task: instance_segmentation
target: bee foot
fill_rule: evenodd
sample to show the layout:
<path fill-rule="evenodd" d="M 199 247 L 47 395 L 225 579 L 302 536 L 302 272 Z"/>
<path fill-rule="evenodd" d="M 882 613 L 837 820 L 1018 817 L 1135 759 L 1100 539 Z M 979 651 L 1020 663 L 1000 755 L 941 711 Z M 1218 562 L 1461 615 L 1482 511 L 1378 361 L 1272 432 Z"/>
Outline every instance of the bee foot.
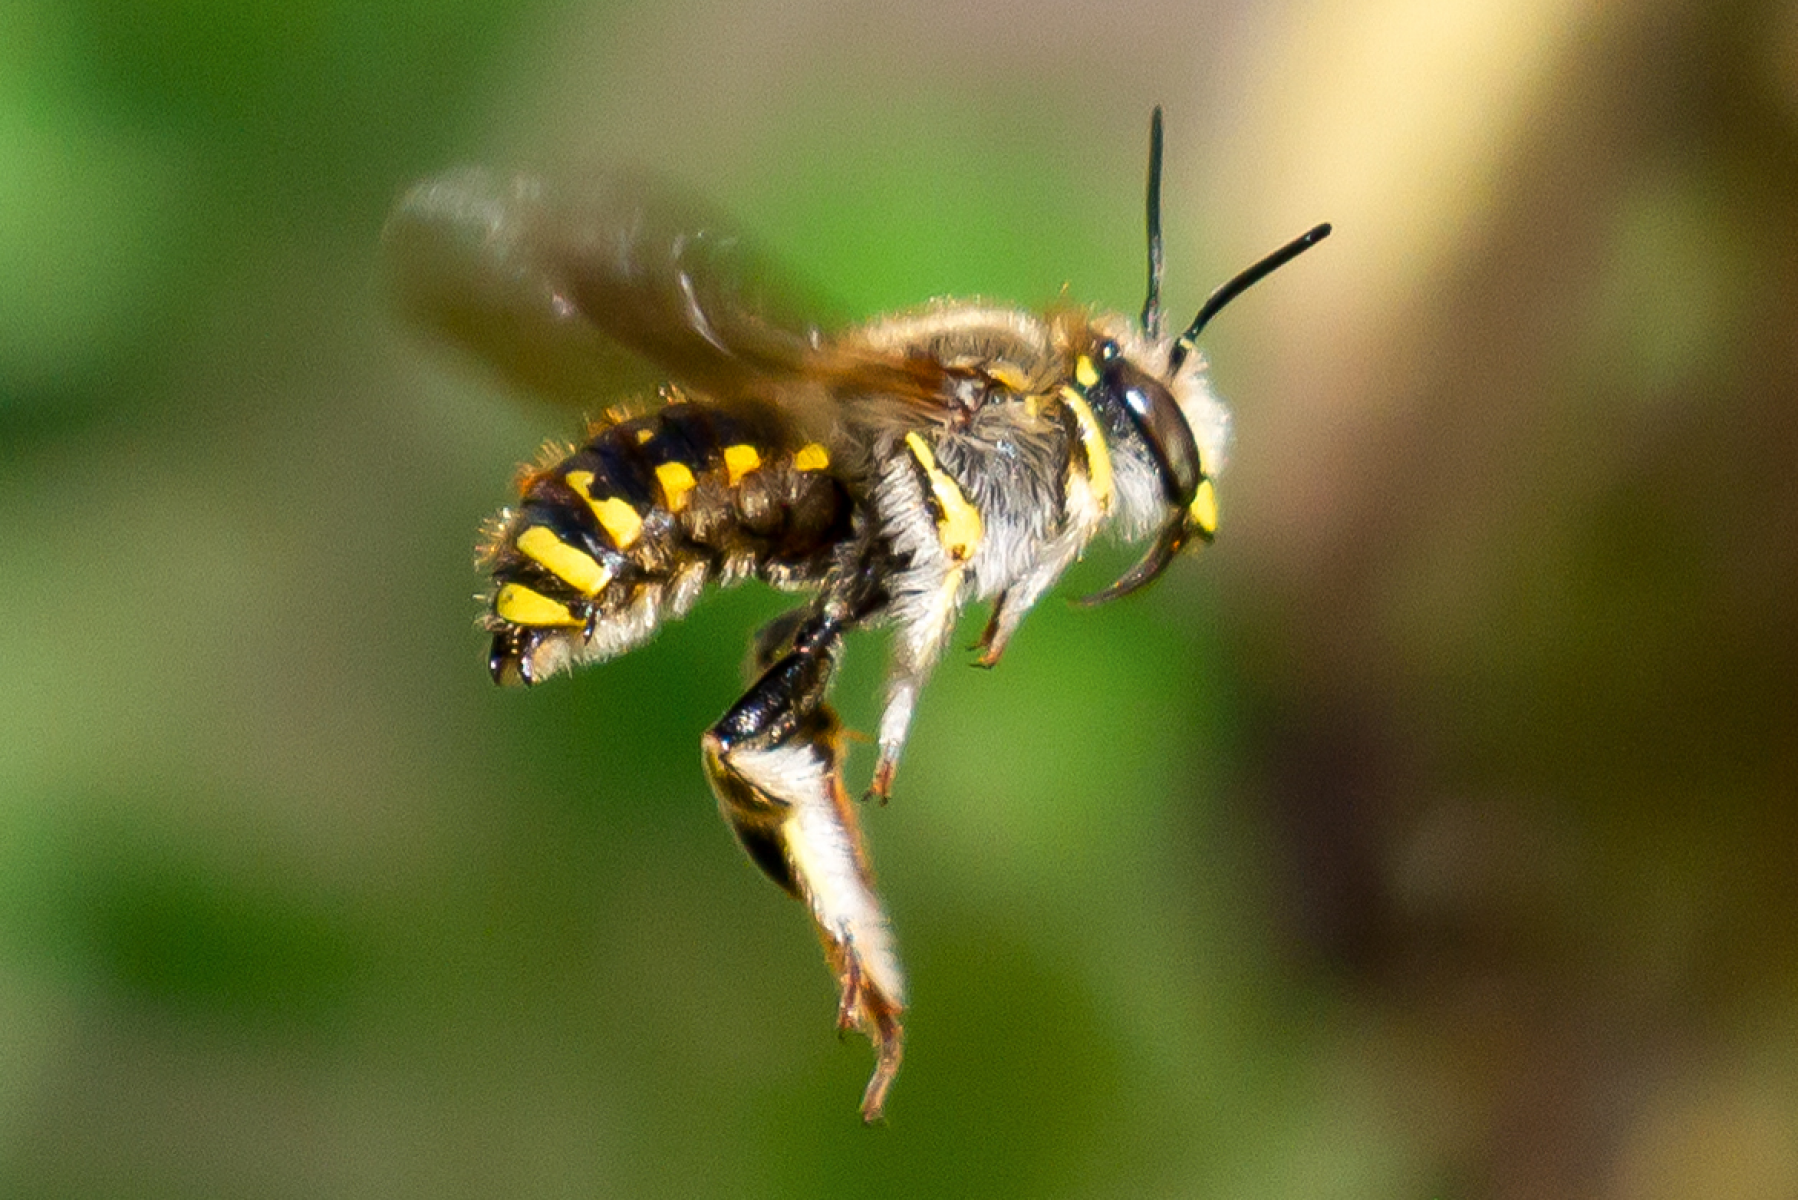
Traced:
<path fill-rule="evenodd" d="M 859 957 L 851 951 L 847 956 L 847 965 L 842 978 L 836 1023 L 839 1039 L 858 1026 L 862 987 L 862 973 Z"/>
<path fill-rule="evenodd" d="M 893 780 L 896 773 L 896 761 L 883 756 L 877 763 L 873 777 L 868 790 L 864 795 L 864 801 L 869 798 L 875 799 L 884 807 L 887 803 L 890 796 Z"/>
<path fill-rule="evenodd" d="M 873 1124 L 883 1120 L 886 1098 L 903 1058 L 902 1006 L 887 996 L 866 977 L 852 942 L 843 946 L 846 963 L 842 976 L 837 1018 L 839 1036 L 857 1027 L 868 1037 L 876 1052 L 876 1067 L 865 1090 L 860 1111 L 864 1124 Z"/>

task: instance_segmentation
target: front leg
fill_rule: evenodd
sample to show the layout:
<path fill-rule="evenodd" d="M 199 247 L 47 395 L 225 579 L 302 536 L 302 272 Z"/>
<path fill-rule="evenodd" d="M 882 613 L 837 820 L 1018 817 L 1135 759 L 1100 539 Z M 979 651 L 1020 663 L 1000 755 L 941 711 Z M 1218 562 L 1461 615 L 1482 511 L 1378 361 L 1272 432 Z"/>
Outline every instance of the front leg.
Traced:
<path fill-rule="evenodd" d="M 885 704 L 878 728 L 878 756 L 870 791 L 883 801 L 889 796 L 897 764 L 909 732 L 919 693 L 942 655 L 961 608 L 970 563 L 979 548 L 984 532 L 982 517 L 955 479 L 940 467 L 927 439 L 913 431 L 885 464 L 878 500 L 890 525 L 893 544 L 907 564 L 892 582 L 889 612 L 895 628 Z"/>
<path fill-rule="evenodd" d="M 858 1027 L 875 1046 L 878 1063 L 861 1102 L 864 1122 L 878 1121 L 903 1052 L 904 983 L 887 918 L 873 885 L 855 811 L 842 783 L 843 737 L 836 713 L 824 702 L 841 642 L 841 626 L 826 617 L 799 626 L 789 652 L 772 663 L 730 711 L 702 739 L 705 770 L 724 816 L 753 860 L 788 892 L 806 901 L 839 987 L 838 1028 Z M 773 648 L 763 646 L 757 657 L 772 657 Z"/>

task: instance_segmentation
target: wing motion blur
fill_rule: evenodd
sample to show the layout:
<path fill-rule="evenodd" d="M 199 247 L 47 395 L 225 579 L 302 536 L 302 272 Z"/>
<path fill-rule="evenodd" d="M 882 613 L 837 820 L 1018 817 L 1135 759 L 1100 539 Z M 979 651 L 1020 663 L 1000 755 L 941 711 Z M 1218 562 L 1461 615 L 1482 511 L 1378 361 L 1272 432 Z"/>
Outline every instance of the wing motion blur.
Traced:
<path fill-rule="evenodd" d="M 764 395 L 811 372 L 821 348 L 814 302 L 807 317 L 798 314 L 799 286 L 777 281 L 774 269 L 716 216 L 644 182 L 600 177 L 561 192 L 534 175 L 503 176 L 471 167 L 417 184 L 398 204 L 385 232 L 388 268 L 401 301 L 421 323 L 478 355 L 510 382 L 547 396 L 585 405 L 674 381 L 721 399 Z"/>

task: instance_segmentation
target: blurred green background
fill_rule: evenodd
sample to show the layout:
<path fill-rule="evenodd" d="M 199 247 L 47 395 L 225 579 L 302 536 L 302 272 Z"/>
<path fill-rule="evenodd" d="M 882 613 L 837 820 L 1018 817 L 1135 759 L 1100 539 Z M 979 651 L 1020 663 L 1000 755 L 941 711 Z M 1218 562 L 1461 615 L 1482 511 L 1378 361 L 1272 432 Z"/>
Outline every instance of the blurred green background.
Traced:
<path fill-rule="evenodd" d="M 0 30 L 0 680 L 0 1195 L 25 1197 L 1048 1196 L 1787 1198 L 1798 1196 L 1798 5 L 1762 2 L 1163 4 L 659 4 L 10 0 Z M 1338 235 L 1233 307 L 1209 338 L 1217 383 L 1239 414 L 1220 543 L 1140 599 L 1092 613 L 1045 601 L 995 673 L 947 664 L 926 697 L 893 804 L 865 818 L 913 980 L 910 1045 L 885 1130 L 856 1124 L 868 1047 L 831 1036 L 834 993 L 802 914 L 747 865 L 712 811 L 695 739 L 735 696 L 746 635 L 781 602 L 756 588 L 718 595 L 643 652 L 526 694 L 493 689 L 474 627 L 473 531 L 541 440 L 577 426 L 395 326 L 375 268 L 383 216 L 409 182 L 448 166 L 632 161 L 684 181 L 860 315 L 949 294 L 1138 307 L 1145 126 L 1154 102 L 1168 106 L 1169 305 L 1188 312 L 1225 275 L 1320 218 Z M 863 637 L 839 689 L 850 721 L 870 726 L 883 655 Z M 1071 581 L 1090 590 L 1123 560 L 1104 553 Z"/>

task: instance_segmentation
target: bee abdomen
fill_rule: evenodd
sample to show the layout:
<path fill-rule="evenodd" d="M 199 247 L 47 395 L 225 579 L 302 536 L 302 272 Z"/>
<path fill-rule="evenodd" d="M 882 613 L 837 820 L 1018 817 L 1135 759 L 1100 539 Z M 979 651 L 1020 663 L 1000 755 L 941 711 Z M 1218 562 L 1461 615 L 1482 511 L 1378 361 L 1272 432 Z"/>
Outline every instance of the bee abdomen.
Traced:
<path fill-rule="evenodd" d="M 498 682 L 536 682 L 568 664 L 612 657 L 646 640 L 665 618 L 682 616 L 709 582 L 733 583 L 754 575 L 782 586 L 803 586 L 821 579 L 833 548 L 849 531 L 850 501 L 823 446 L 803 442 L 780 422 L 677 402 L 649 415 L 601 428 L 573 454 L 524 478 L 519 508 L 505 515 L 484 556 L 495 583 L 485 623 L 495 635 L 490 665 Z"/>

